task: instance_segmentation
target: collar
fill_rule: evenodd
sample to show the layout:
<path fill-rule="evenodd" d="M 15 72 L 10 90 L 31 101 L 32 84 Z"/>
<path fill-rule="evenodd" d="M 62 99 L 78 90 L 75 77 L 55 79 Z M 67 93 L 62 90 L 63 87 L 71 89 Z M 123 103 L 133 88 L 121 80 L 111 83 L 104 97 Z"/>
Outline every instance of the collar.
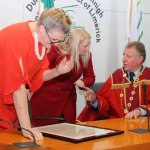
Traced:
<path fill-rule="evenodd" d="M 135 77 L 134 75 L 134 79 L 142 69 L 144 67 L 143 66 L 139 67 L 135 72 L 134 70 Z M 128 77 L 129 77 L 129 73 L 131 72 L 127 72 Z"/>

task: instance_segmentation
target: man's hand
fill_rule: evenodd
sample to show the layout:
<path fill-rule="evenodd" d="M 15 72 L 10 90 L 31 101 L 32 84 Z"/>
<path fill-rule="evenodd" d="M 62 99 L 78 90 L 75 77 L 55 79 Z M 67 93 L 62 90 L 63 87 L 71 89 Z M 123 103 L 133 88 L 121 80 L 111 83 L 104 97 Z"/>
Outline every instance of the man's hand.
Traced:
<path fill-rule="evenodd" d="M 74 61 L 72 57 L 70 60 L 67 60 L 66 56 L 60 63 L 57 67 L 58 68 L 56 68 L 58 73 L 60 74 L 58 75 L 64 74 L 69 72 L 73 69 L 74 65 Z"/>
<path fill-rule="evenodd" d="M 88 91 L 85 92 L 85 96 L 86 100 L 92 102 L 96 99 L 96 95 L 95 95 L 94 91 L 87 87 L 83 87 Z"/>
<path fill-rule="evenodd" d="M 136 109 L 132 111 L 125 115 L 125 118 L 129 119 L 133 118 L 137 118 L 137 117 L 141 116 L 141 112 L 140 109 L 136 108 Z"/>

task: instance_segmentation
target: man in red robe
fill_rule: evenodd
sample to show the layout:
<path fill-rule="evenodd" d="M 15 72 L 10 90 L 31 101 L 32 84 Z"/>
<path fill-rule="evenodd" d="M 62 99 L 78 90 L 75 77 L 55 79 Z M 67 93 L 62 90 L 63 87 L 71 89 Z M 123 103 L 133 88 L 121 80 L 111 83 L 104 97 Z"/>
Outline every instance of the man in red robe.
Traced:
<path fill-rule="evenodd" d="M 104 116 L 108 118 L 119 118 L 123 117 L 128 118 L 136 118 L 140 116 L 148 114 L 147 113 L 147 109 L 145 101 L 146 98 L 150 104 L 150 68 L 146 67 L 143 66 L 143 62 L 145 61 L 146 55 L 145 46 L 140 42 L 130 42 L 125 48 L 123 55 L 123 68 L 117 69 L 108 79 L 100 90 L 95 94 L 91 89 L 87 88 L 87 93 L 86 91 L 85 97 L 87 101 L 87 105 L 81 113 L 78 118 L 78 121 L 90 121 L 99 119 L 104 117 Z M 148 110 L 150 110 L 149 107 Z"/>

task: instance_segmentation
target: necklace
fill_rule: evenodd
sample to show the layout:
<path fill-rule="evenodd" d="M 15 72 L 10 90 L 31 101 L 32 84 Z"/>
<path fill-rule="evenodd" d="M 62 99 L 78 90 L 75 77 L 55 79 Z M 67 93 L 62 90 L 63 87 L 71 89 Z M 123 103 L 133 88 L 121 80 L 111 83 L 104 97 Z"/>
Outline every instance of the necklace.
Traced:
<path fill-rule="evenodd" d="M 121 92 L 120 96 L 121 98 L 121 105 L 124 110 L 124 113 L 127 114 L 128 113 L 130 108 L 132 105 L 133 100 L 134 100 L 133 96 L 135 95 L 135 86 L 131 92 L 131 96 L 129 97 L 129 101 L 126 105 L 126 99 L 125 101 L 125 105 L 123 108 L 123 101 L 122 103 L 123 99 L 122 101 L 123 93 Z M 127 94 L 125 93 L 123 94 L 125 95 Z"/>
<path fill-rule="evenodd" d="M 142 73 L 141 72 L 143 69 L 143 65 L 141 69 L 140 70 L 140 71 L 135 79 L 133 86 L 132 84 L 133 89 L 131 91 L 131 96 L 129 97 L 129 101 L 127 104 L 126 97 L 126 89 L 125 88 L 121 89 L 120 96 L 121 100 L 120 98 L 121 106 L 124 110 L 124 113 L 127 114 L 128 113 L 130 108 L 131 108 L 133 100 L 134 100 L 134 95 L 136 94 L 135 91 L 135 90 L 138 86 L 138 84 L 137 84 L 139 81 L 139 77 Z M 124 84 L 125 76 L 126 78 L 126 73 L 123 74 L 123 79 L 122 84 Z M 124 107 L 123 104 L 123 95 L 124 97 Z M 124 94 L 123 92 L 124 90 Z"/>
<path fill-rule="evenodd" d="M 35 46 L 34 50 L 35 48 L 35 53 L 37 57 L 39 60 L 43 60 L 45 53 L 46 49 L 43 45 L 41 55 L 39 54 L 38 41 L 38 36 L 37 32 L 34 32 L 33 34 L 34 38 Z"/>

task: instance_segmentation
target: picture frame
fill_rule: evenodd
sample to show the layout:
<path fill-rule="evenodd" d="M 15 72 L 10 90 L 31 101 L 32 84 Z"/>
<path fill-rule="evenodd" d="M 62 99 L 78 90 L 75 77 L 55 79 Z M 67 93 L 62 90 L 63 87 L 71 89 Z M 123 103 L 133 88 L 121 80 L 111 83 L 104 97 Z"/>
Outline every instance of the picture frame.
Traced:
<path fill-rule="evenodd" d="M 79 124 L 61 123 L 59 124 L 47 125 L 45 126 L 35 127 L 35 129 L 43 133 L 43 135 L 53 138 L 54 138 L 70 142 L 75 143 L 83 142 L 85 141 L 102 138 L 110 136 L 118 135 L 124 133 L 124 131 L 120 130 L 111 129 L 107 128 L 104 128 L 93 126 Z"/>

